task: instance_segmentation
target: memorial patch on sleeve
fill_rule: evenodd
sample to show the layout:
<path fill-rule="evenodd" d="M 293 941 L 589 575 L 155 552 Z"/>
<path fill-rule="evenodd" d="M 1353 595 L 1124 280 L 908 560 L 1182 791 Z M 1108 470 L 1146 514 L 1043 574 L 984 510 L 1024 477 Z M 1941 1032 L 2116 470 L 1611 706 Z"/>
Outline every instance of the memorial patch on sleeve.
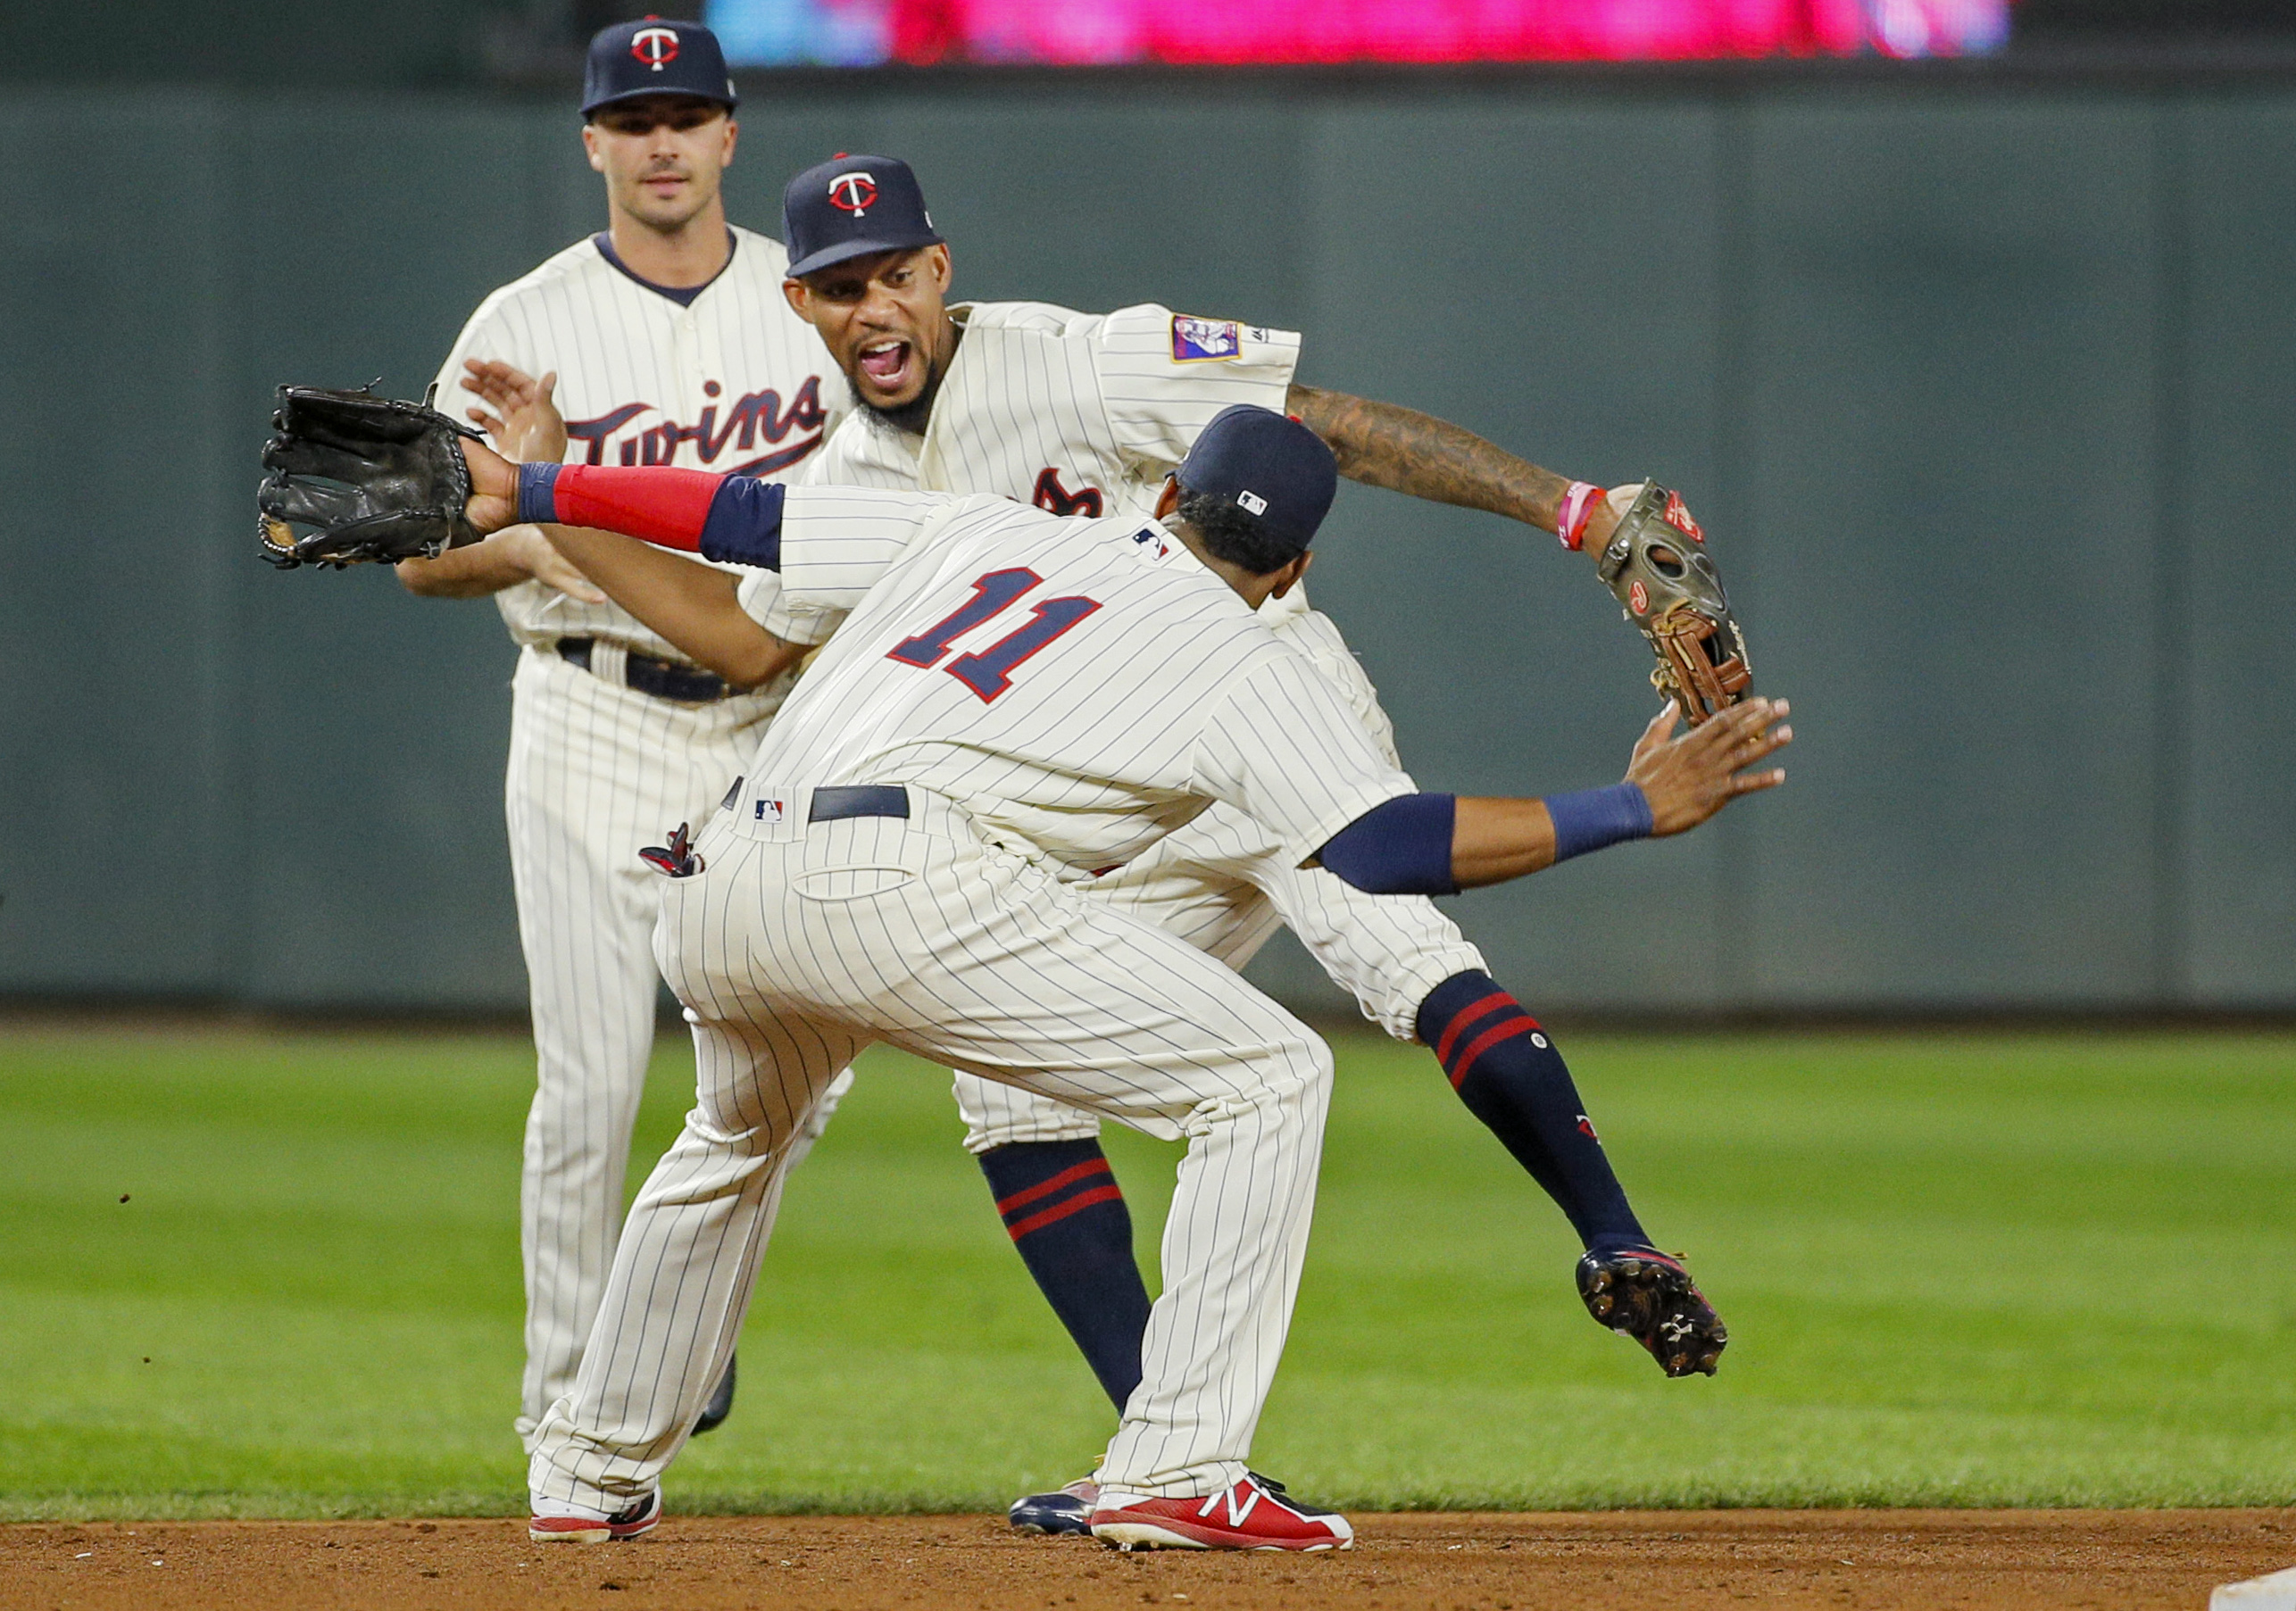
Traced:
<path fill-rule="evenodd" d="M 1240 331 L 1237 322 L 1174 314 L 1171 323 L 1172 353 L 1175 362 L 1217 361 L 1233 359 L 1240 353 Z"/>

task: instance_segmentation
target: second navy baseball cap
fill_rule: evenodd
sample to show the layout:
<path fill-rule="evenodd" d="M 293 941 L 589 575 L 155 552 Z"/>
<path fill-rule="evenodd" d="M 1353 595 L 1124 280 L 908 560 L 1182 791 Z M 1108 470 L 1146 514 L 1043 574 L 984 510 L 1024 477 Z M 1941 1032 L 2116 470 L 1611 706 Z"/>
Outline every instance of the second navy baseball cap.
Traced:
<path fill-rule="evenodd" d="M 709 29 L 697 22 L 650 16 L 606 27 L 593 37 L 588 48 L 581 110 L 586 118 L 609 104 L 650 95 L 686 95 L 721 103 L 730 108 L 738 103 L 718 38 Z"/>
<path fill-rule="evenodd" d="M 791 259 L 786 273 L 798 278 L 850 259 L 889 251 L 910 250 L 942 243 L 944 237 L 935 229 L 917 179 L 907 163 L 889 156 L 841 154 L 833 160 L 805 170 L 791 179 L 784 194 L 783 239 Z"/>
<path fill-rule="evenodd" d="M 1302 551 L 1309 545 L 1335 499 L 1337 477 L 1335 455 L 1324 441 L 1305 425 L 1282 413 L 1251 404 L 1234 404 L 1223 410 L 1206 424 L 1176 472 L 1180 486 L 1191 493 L 1213 496 L 1236 507 L 1269 535 Z"/>

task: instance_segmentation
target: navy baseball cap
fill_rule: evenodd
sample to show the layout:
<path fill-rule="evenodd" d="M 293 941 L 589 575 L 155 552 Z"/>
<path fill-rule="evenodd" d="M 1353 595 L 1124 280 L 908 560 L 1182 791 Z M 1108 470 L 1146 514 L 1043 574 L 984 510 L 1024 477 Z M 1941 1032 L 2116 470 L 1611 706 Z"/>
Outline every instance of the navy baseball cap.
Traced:
<path fill-rule="evenodd" d="M 595 35 L 588 47 L 581 111 L 586 118 L 607 104 L 649 95 L 686 95 L 735 106 L 738 102 L 718 38 L 706 26 L 691 21 L 649 17 L 611 25 Z"/>
<path fill-rule="evenodd" d="M 833 160 L 805 170 L 791 179 L 784 194 L 783 239 L 791 259 L 786 273 L 795 278 L 857 257 L 941 244 L 944 237 L 935 229 L 917 179 L 907 163 L 890 156 L 840 154 Z"/>
<path fill-rule="evenodd" d="M 1216 497 L 1241 510 L 1263 532 L 1302 551 L 1309 545 L 1335 499 L 1337 477 L 1335 455 L 1324 441 L 1302 423 L 1284 414 L 1255 405 L 1235 404 L 1220 411 L 1202 429 L 1176 472 L 1180 486 L 1191 493 Z"/>

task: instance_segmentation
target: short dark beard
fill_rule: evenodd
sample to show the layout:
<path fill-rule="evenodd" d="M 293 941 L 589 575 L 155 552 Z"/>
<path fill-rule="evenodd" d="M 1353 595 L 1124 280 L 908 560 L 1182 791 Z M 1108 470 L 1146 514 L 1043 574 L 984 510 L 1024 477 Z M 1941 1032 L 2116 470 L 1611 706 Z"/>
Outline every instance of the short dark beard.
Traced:
<path fill-rule="evenodd" d="M 887 409 L 869 403 L 862 397 L 857 382 L 853 393 L 862 410 L 881 424 L 905 434 L 922 436 L 927 429 L 932 408 L 945 373 L 946 364 L 938 362 L 928 354 L 928 380 L 916 396 L 906 403 Z M 950 321 L 951 338 L 948 361 L 952 363 L 964 328 L 961 324 Z"/>
<path fill-rule="evenodd" d="M 858 388 L 855 393 L 861 407 L 880 425 L 908 435 L 923 436 L 928 422 L 932 405 L 939 388 L 940 375 L 931 372 L 923 389 L 909 402 L 891 408 L 881 407 L 859 398 Z"/>

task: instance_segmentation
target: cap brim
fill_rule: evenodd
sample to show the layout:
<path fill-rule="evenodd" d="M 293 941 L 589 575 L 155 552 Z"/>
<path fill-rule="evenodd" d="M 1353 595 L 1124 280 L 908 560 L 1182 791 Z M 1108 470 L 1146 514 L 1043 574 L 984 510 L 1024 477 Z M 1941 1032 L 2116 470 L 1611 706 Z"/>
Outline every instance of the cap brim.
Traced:
<path fill-rule="evenodd" d="M 721 105 L 731 111 L 738 107 L 738 97 L 728 95 L 712 95 L 694 89 L 645 87 L 622 92 L 585 104 L 579 108 L 585 118 L 605 106 L 647 97 L 677 97 L 707 102 Z"/>
<path fill-rule="evenodd" d="M 944 243 L 945 238 L 936 232 L 928 231 L 919 234 L 842 242 L 833 246 L 826 247 L 792 263 L 786 270 L 786 278 L 798 278 L 853 259 L 890 252 L 909 251 Z"/>

